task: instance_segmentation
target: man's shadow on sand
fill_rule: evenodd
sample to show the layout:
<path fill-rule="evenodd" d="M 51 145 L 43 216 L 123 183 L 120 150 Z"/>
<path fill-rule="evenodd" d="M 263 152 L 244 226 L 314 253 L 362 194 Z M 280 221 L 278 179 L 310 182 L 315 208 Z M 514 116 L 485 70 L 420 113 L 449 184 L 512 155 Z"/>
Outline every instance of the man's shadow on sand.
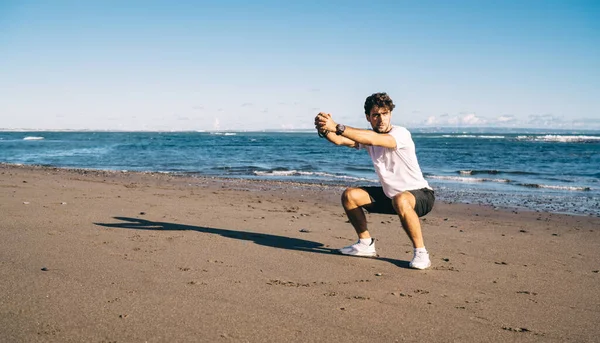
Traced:
<path fill-rule="evenodd" d="M 230 230 L 226 229 L 187 225 L 174 223 L 151 221 L 137 218 L 123 217 L 112 217 L 123 222 L 119 223 L 93 223 L 96 225 L 113 228 L 131 229 L 140 230 L 173 231 L 193 231 L 220 235 L 224 237 L 243 240 L 252 241 L 257 244 L 275 248 L 301 251 L 317 253 L 341 255 L 336 249 L 327 248 L 323 244 L 318 242 L 295 238 L 254 232 Z M 408 261 L 397 260 L 393 259 L 376 257 L 375 259 L 389 262 L 401 268 L 409 268 Z"/>

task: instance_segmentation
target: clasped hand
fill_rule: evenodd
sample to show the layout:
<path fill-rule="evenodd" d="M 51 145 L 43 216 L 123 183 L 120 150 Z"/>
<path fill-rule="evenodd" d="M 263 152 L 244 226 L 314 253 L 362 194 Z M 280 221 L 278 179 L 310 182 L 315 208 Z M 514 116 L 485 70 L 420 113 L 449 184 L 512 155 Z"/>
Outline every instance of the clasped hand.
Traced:
<path fill-rule="evenodd" d="M 322 112 L 320 112 L 315 118 L 315 127 L 319 132 L 323 132 L 328 131 L 335 132 L 336 130 L 337 123 L 333 120 L 331 114 Z"/>

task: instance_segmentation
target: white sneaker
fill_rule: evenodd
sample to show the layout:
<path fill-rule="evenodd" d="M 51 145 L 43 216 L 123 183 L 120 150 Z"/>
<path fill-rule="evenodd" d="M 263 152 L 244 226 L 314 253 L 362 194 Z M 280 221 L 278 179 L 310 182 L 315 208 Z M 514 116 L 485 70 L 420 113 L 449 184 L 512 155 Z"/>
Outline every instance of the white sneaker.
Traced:
<path fill-rule="evenodd" d="M 356 243 L 352 245 L 342 248 L 338 250 L 341 254 L 356 256 L 372 257 L 376 256 L 375 244 L 375 240 L 373 238 L 370 245 L 367 245 L 360 242 L 360 240 Z"/>
<path fill-rule="evenodd" d="M 428 252 L 415 252 L 415 254 L 412 260 L 409 265 L 410 268 L 417 269 L 425 269 L 430 268 L 431 264 Z"/>

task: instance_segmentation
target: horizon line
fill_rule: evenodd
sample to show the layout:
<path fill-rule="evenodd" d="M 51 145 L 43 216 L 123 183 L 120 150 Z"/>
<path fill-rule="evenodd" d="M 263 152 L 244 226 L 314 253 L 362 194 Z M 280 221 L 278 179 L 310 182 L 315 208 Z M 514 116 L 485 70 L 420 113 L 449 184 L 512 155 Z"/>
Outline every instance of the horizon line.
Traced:
<path fill-rule="evenodd" d="M 304 132 L 308 133 L 315 132 L 315 129 L 302 128 L 294 129 L 268 128 L 270 129 L 251 129 L 247 130 L 241 129 L 211 129 L 207 130 L 171 129 L 86 129 L 82 128 L 74 129 L 44 129 L 22 128 L 0 128 L 0 132 L 183 132 L 211 133 L 216 132 L 270 132 Z M 441 126 L 437 127 L 425 126 L 416 126 L 414 127 L 405 127 L 414 130 L 432 130 L 440 132 L 440 130 L 460 131 L 463 130 L 492 130 L 500 130 L 504 132 L 533 130 L 531 131 L 574 131 L 587 132 L 600 131 L 600 127 L 596 128 L 562 128 L 540 127 L 500 127 L 478 126 Z"/>

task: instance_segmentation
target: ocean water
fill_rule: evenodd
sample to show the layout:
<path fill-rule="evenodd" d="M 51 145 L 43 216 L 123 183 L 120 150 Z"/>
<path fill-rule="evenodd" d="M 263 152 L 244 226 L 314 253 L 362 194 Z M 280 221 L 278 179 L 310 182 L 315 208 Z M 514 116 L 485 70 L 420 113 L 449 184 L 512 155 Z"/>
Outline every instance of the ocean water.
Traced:
<path fill-rule="evenodd" d="M 367 152 L 332 145 L 312 132 L 24 132 L 0 131 L 0 162 L 92 169 L 165 172 L 177 174 L 347 185 L 372 185 L 378 182 Z M 426 178 L 436 191 L 436 197 L 444 201 L 487 205 L 559 213 L 600 216 L 600 132 L 572 133 L 432 133 L 412 131 L 419 161 Z"/>

